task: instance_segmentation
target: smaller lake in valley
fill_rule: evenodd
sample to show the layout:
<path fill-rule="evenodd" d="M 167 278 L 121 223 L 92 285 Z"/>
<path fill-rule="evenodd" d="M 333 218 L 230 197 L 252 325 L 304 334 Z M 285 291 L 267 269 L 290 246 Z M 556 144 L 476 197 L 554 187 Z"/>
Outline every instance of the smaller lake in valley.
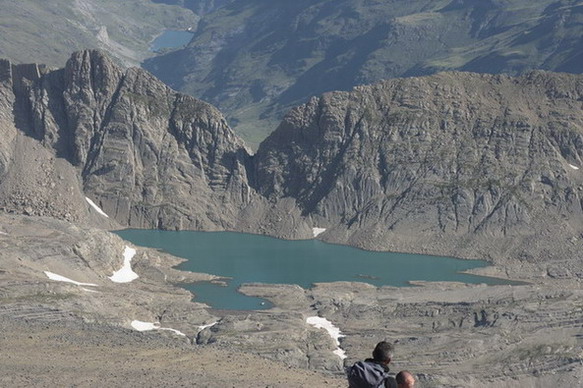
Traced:
<path fill-rule="evenodd" d="M 464 260 L 433 256 L 367 251 L 348 246 L 330 244 L 317 240 L 282 240 L 265 236 L 231 232 L 208 232 L 141 230 L 123 230 L 115 233 L 138 246 L 157 248 L 176 256 L 188 259 L 176 269 L 194 272 L 201 272 L 231 278 L 226 287 L 210 283 L 201 283 L 181 285 L 196 295 L 195 300 L 206 303 L 217 309 L 248 310 L 268 308 L 270 303 L 257 298 L 249 297 L 236 291 L 242 283 L 296 284 L 309 289 L 314 282 L 359 281 L 379 286 L 386 285 L 404 287 L 412 280 L 433 281 L 455 281 L 469 283 L 510 284 L 504 280 L 459 273 L 469 269 L 487 266 L 486 261 Z"/>
<path fill-rule="evenodd" d="M 182 30 L 166 30 L 152 41 L 150 48 L 150 51 L 157 52 L 163 49 L 167 49 L 180 48 L 185 46 L 189 43 L 193 36 L 193 32 Z"/>

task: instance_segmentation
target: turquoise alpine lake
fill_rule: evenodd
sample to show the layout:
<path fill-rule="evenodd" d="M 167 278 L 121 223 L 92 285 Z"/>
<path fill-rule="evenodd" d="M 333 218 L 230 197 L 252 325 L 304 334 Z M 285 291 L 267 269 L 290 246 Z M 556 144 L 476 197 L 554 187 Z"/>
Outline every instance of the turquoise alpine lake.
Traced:
<path fill-rule="evenodd" d="M 469 283 L 510 284 L 504 280 L 459 273 L 469 269 L 487 266 L 486 261 L 466 260 L 422 255 L 367 251 L 348 246 L 330 244 L 317 240 L 284 240 L 258 235 L 229 232 L 160 231 L 156 230 L 123 230 L 115 233 L 138 246 L 156 248 L 188 260 L 175 267 L 181 270 L 206 273 L 230 278 L 225 286 L 205 282 L 181 285 L 195 294 L 195 300 L 206 303 L 216 309 L 251 310 L 271 307 L 269 302 L 241 294 L 237 290 L 242 283 L 296 284 L 309 289 L 313 283 L 343 281 L 360 281 L 379 286 L 386 285 L 403 287 L 410 286 L 409 281 L 417 280 L 428 281 L 453 281 Z"/>
<path fill-rule="evenodd" d="M 189 43 L 192 38 L 194 34 L 190 31 L 178 30 L 166 30 L 152 41 L 150 48 L 150 51 L 155 52 L 165 49 L 179 48 L 183 47 Z"/>

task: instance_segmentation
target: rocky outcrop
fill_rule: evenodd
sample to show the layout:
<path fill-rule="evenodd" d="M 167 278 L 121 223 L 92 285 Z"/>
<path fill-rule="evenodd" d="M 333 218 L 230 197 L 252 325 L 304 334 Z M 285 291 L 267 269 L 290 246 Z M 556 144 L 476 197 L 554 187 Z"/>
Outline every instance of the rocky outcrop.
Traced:
<path fill-rule="evenodd" d="M 369 284 L 344 282 L 316 284 L 312 289 L 303 291 L 298 287 L 275 285 L 246 285 L 242 291 L 246 294 L 269 298 L 292 317 L 294 311 L 326 318 L 341 330 L 340 346 L 347 354 L 344 366 L 370 356 L 371 351 L 380 338 L 395 342 L 395 355 L 390 367 L 392 371 L 407 369 L 416 374 L 421 387 L 517 387 L 554 386 L 560 381 L 565 385 L 579 385 L 583 371 L 583 339 L 580 335 L 583 316 L 579 301 L 583 295 L 580 285 L 575 282 L 558 280 L 546 284 L 511 286 L 468 285 L 451 283 L 434 283 L 416 284 L 421 287 L 375 287 Z M 218 323 L 214 336 L 223 343 L 237 344 L 240 335 Z M 318 346 L 321 352 L 314 360 L 337 357 L 323 344 Z M 255 336 L 262 335 L 269 339 L 267 333 L 257 332 Z"/>
<path fill-rule="evenodd" d="M 203 102 L 174 92 L 143 70 L 132 68 L 125 71 L 97 50 L 74 53 L 64 69 L 51 71 L 30 80 L 12 74 L 13 95 L 23 98 L 13 120 L 28 137 L 24 141 L 38 140 L 38 146 L 71 168 L 78 179 L 75 186 L 102 208 L 104 212 L 123 225 L 156 228 L 197 229 L 234 228 L 240 210 L 252 201 L 254 194 L 248 183 L 246 165 L 251 161 L 242 142 L 233 133 L 218 110 Z M 11 191 L 2 196 L 4 206 L 18 208 Z M 25 168 L 17 168 L 26 181 L 30 175 Z M 10 97 L 11 89 L 3 88 L 4 92 Z M 30 186 L 30 192 L 39 191 Z"/>
<path fill-rule="evenodd" d="M 124 251 L 127 243 L 114 234 L 95 228 L 80 227 L 71 223 L 46 217 L 33 217 L 0 214 L 0 321 L 6 317 L 29 318 L 42 322 L 60 322 L 73 319 L 131 328 L 130 324 L 133 320 L 164 322 L 162 326 L 175 328 L 190 336 L 197 335 L 196 325 L 217 318 L 206 311 L 207 305 L 191 301 L 192 294 L 167 282 L 188 282 L 210 280 L 216 277 L 210 275 L 181 272 L 171 268 L 181 262 L 179 258 L 144 248 L 137 248 L 130 267 L 139 276 L 131 282 L 119 283 L 111 280 L 112 275 L 124 266 Z"/>
<path fill-rule="evenodd" d="M 305 216 L 329 230 L 322 236 L 328 240 L 377 249 L 442 253 L 468 257 L 512 258 L 523 262 L 578 257 L 582 229 L 583 151 L 583 117 L 580 112 L 583 96 L 583 77 L 571 75 L 536 72 L 517 78 L 454 72 L 428 77 L 392 80 L 346 92 L 329 93 L 291 111 L 276 131 L 262 143 L 256 155 L 258 191 L 269 198 L 294 198 Z"/>

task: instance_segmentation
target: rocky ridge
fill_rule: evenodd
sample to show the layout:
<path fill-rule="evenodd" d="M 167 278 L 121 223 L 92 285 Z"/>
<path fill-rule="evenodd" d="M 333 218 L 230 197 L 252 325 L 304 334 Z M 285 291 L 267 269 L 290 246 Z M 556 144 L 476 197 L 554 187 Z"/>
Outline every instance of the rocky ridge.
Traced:
<path fill-rule="evenodd" d="M 234 135 L 218 111 L 202 101 L 176 93 L 144 71 L 133 68 L 124 70 L 98 51 L 85 51 L 74 54 L 63 70 L 47 70 L 34 65 L 26 66 L 3 62 L 3 92 L 7 117 L 14 106 L 14 117 L 6 120 L 7 141 L 4 162 L 5 176 L 0 183 L 3 206 L 9 210 L 23 212 L 31 206 L 30 214 L 62 217 L 58 209 L 40 212 L 34 198 L 47 202 L 62 185 L 59 179 L 71 179 L 70 189 L 76 191 L 68 200 L 77 200 L 77 205 L 83 202 L 83 193 L 89 196 L 112 218 L 124 225 L 137 227 L 199 229 L 234 228 L 239 210 L 253 200 L 255 194 L 248 184 L 246 165 L 250 159 L 241 140 Z M 46 183 L 39 183 L 34 171 L 27 171 L 26 165 L 47 167 L 41 174 Z M 22 143 L 35 147 L 35 152 L 25 151 L 25 145 L 10 158 L 8 154 Z M 19 157 L 36 159 L 18 163 Z M 70 216 L 72 221 L 78 221 L 83 215 Z M 39 153 L 45 155 L 42 163 L 38 163 Z M 47 186 L 52 190 L 45 194 L 41 187 Z M 77 213 L 88 208 L 76 205 Z M 23 185 L 29 186 L 26 191 L 17 189 Z M 27 195 L 21 201 L 19 195 Z"/>
<path fill-rule="evenodd" d="M 249 0 L 244 2 L 230 1 L 221 8 L 203 16 L 192 40 L 187 47 L 146 60 L 144 66 L 173 88 L 206 100 L 219 107 L 239 134 L 256 146 L 271 132 L 289 108 L 305 102 L 312 96 L 335 90 L 349 90 L 355 86 L 397 77 L 434 74 L 440 71 L 456 70 L 495 74 L 502 73 L 516 75 L 534 69 L 581 73 L 582 46 L 580 42 L 583 7 L 577 0 L 515 0 L 510 3 L 504 0 L 431 0 L 391 1 L 345 0 L 273 1 Z"/>
<path fill-rule="evenodd" d="M 441 254 L 473 258 L 487 258 L 497 263 L 514 262 L 516 271 L 509 275 L 519 277 L 526 272 L 545 272 L 560 266 L 562 276 L 581 278 L 581 225 L 583 178 L 580 169 L 583 165 L 583 80 L 580 76 L 536 71 L 520 77 L 452 72 L 428 77 L 390 80 L 344 92 L 326 94 L 292 110 L 277 129 L 261 145 L 255 157 L 257 190 L 269 198 L 294 198 L 304 215 L 328 230 L 321 236 L 325 240 L 373 249 Z"/>

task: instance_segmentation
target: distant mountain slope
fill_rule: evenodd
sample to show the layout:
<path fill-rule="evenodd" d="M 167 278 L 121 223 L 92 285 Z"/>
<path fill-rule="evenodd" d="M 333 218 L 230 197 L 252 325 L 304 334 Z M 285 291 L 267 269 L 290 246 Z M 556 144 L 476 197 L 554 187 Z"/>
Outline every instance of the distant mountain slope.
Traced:
<path fill-rule="evenodd" d="M 583 71 L 583 2 L 572 0 L 522 0 L 509 2 L 504 0 L 428 0 L 394 1 L 334 0 L 268 1 L 251 0 L 232 2 L 204 17 L 194 38 L 187 48 L 145 61 L 144 66 L 172 87 L 210 102 L 220 108 L 245 139 L 256 145 L 269 133 L 283 112 L 315 95 L 334 90 L 348 90 L 354 86 L 400 76 L 422 75 L 453 69 L 491 73 L 505 73 L 516 74 L 529 69 L 543 69 L 579 73 Z"/>
<path fill-rule="evenodd" d="M 0 24 L 0 58 L 7 58 L 16 63 L 42 63 L 53 66 L 61 66 L 75 50 L 97 48 L 103 49 L 127 64 L 138 64 L 149 55 L 148 50 L 150 41 L 165 28 L 184 28 L 196 24 L 198 17 L 190 11 L 181 7 L 156 4 L 150 0 L 22 0 L 16 1 L 1 1 Z"/>
<path fill-rule="evenodd" d="M 192 10 L 195 14 L 199 15 L 203 15 L 207 13 L 211 12 L 224 6 L 236 0 L 151 0 L 155 3 L 158 3 L 172 5 L 176 5 Z"/>

